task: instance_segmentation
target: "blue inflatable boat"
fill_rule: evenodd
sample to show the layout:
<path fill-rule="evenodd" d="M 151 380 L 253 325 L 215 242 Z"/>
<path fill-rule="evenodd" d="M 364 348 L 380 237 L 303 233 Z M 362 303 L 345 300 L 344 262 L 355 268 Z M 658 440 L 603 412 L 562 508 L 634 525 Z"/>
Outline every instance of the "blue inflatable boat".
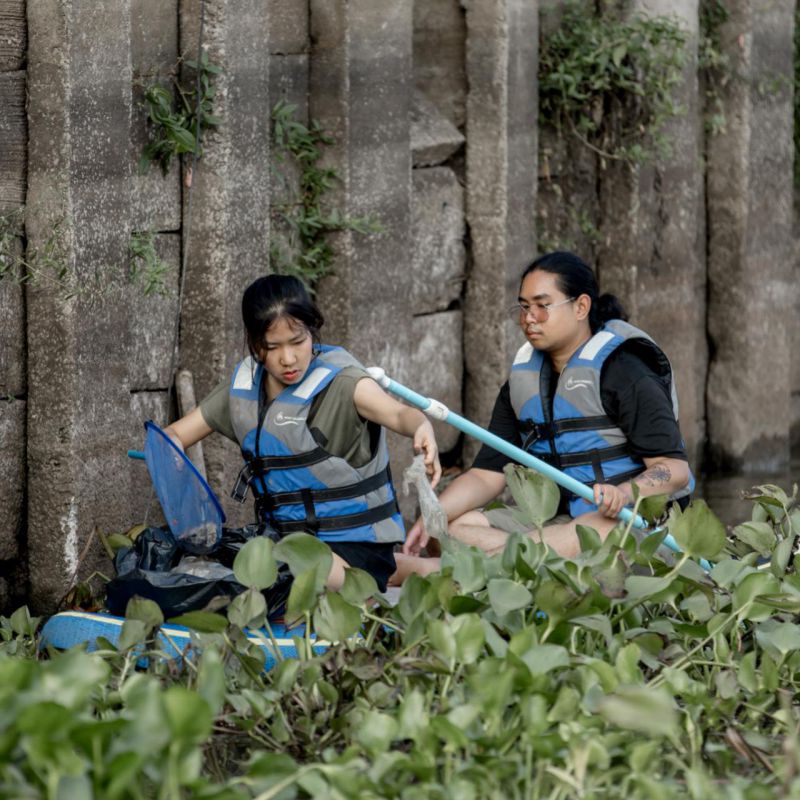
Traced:
<path fill-rule="evenodd" d="M 115 645 L 118 643 L 124 619 L 110 614 L 75 611 L 68 611 L 56 614 L 48 619 L 41 632 L 42 645 L 64 650 L 76 646 L 85 645 L 88 651 L 97 650 L 97 638 L 103 638 Z M 298 657 L 294 638 L 304 636 L 303 626 L 292 628 L 290 632 L 283 623 L 271 623 L 274 642 L 265 630 L 257 632 L 245 631 L 249 641 L 261 648 L 265 656 L 264 670 L 271 670 L 279 660 Z M 192 631 L 184 626 L 166 623 L 160 626 L 157 641 L 166 658 L 178 658 L 184 655 L 191 642 Z M 327 645 L 314 645 L 314 651 L 319 654 L 325 652 Z"/>

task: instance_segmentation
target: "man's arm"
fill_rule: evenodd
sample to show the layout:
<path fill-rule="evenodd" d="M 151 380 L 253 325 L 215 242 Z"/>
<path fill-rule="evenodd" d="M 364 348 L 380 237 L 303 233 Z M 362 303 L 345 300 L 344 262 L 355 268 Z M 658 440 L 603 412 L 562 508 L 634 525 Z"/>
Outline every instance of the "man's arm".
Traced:
<path fill-rule="evenodd" d="M 687 462 L 677 458 L 658 457 L 644 459 L 646 469 L 631 480 L 617 486 L 609 484 L 594 484 L 594 499 L 599 511 L 606 517 L 615 518 L 624 506 L 634 503 L 632 483 L 636 483 L 640 495 L 644 497 L 661 494 L 671 495 L 686 487 L 690 479 L 690 472 Z"/>

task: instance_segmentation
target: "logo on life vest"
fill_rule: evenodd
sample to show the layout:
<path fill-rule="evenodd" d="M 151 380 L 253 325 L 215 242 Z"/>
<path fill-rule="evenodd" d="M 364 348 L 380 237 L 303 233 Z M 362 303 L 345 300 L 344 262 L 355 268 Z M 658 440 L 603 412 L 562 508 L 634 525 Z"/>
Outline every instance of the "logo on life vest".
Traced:
<path fill-rule="evenodd" d="M 591 387 L 593 382 L 587 379 L 577 379 L 570 377 L 565 384 L 565 388 L 568 392 L 578 388 L 587 388 Z"/>
<path fill-rule="evenodd" d="M 305 423 L 304 417 L 295 417 L 286 415 L 282 412 L 278 412 L 274 419 L 274 424 L 278 426 L 293 425 Z"/>

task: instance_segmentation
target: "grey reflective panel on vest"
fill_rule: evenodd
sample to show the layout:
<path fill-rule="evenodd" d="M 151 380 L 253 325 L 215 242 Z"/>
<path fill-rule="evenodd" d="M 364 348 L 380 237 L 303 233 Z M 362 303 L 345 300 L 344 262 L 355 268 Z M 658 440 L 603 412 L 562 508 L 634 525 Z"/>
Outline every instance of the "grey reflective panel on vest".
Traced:
<path fill-rule="evenodd" d="M 237 366 L 232 383 L 232 388 L 242 391 L 247 391 L 252 394 L 247 398 L 239 397 L 229 394 L 229 412 L 232 426 L 240 447 L 246 434 L 256 426 L 258 413 L 258 387 L 256 379 L 260 374 L 261 367 L 252 356 L 248 356 Z"/>
<path fill-rule="evenodd" d="M 315 368 L 289 392 L 285 391 L 269 404 L 264 421 L 264 429 L 284 444 L 291 453 L 300 454 L 312 451 L 320 447 L 307 424 L 312 402 L 289 402 L 287 395 L 294 395 L 307 400 L 309 380 L 316 386 L 327 376 L 322 373 L 329 365 L 338 369 L 351 366 L 363 367 L 353 356 L 342 349 L 317 355 Z M 340 457 L 330 456 L 321 462 L 306 467 L 325 487 L 334 488 L 348 486 L 374 476 L 386 468 L 389 461 L 385 430 L 381 427 L 379 440 L 375 455 L 366 465 L 356 468 Z M 237 368 L 233 388 L 245 388 L 249 376 L 252 399 L 230 397 L 231 420 L 240 446 L 249 432 L 255 429 L 258 421 L 258 387 L 254 382 L 261 370 L 256 371 L 246 364 L 247 359 Z M 392 519 L 384 519 L 372 525 L 378 542 L 394 542 L 403 540 L 405 533 Z M 368 507 L 372 508 L 386 504 L 393 498 L 388 484 L 362 496 Z M 241 386 L 237 386 L 237 380 L 241 380 Z"/>

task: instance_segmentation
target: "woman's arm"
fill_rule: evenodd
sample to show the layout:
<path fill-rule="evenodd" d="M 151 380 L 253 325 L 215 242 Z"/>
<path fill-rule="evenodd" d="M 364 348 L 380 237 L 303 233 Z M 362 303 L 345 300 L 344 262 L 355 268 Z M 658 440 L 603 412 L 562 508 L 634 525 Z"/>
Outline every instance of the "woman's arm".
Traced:
<path fill-rule="evenodd" d="M 471 468 L 454 480 L 438 498 L 447 515 L 448 521 L 456 519 L 467 512 L 483 506 L 502 492 L 506 484 L 504 474 L 490 470 Z M 423 522 L 420 517 L 409 532 L 403 547 L 403 553 L 417 555 L 422 547 L 426 545 L 429 538 L 423 527 Z"/>
<path fill-rule="evenodd" d="M 635 482 L 642 497 L 660 494 L 672 495 L 689 484 L 690 476 L 688 462 L 676 458 L 656 457 L 654 458 L 644 458 L 646 469 L 632 480 L 616 486 L 609 484 L 594 484 L 594 498 L 600 512 L 607 517 L 616 517 L 623 507 L 634 502 L 633 491 L 630 483 Z"/>
<path fill-rule="evenodd" d="M 437 484 L 441 476 L 441 468 L 438 456 L 438 448 L 432 426 L 422 412 L 402 404 L 384 392 L 373 379 L 365 377 L 357 382 L 353 397 L 356 408 L 361 417 L 385 427 L 399 434 L 413 438 L 414 451 L 423 453 L 426 468 L 433 487 Z"/>
<path fill-rule="evenodd" d="M 213 430 L 206 422 L 202 415 L 199 406 L 192 411 L 180 419 L 171 424 L 163 430 L 170 438 L 184 450 L 209 435 Z"/>

